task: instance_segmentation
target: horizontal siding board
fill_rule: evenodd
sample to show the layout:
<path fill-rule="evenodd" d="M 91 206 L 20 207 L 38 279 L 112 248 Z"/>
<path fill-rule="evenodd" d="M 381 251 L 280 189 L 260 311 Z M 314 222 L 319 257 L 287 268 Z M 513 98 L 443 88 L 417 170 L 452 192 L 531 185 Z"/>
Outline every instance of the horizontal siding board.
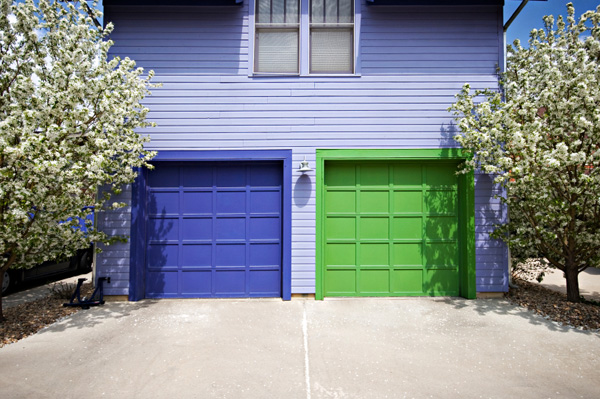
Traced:
<path fill-rule="evenodd" d="M 366 110 L 312 110 L 306 111 L 300 110 L 294 111 L 290 110 L 254 111 L 233 111 L 226 111 L 188 112 L 182 111 L 150 112 L 148 118 L 158 121 L 162 120 L 173 126 L 175 120 L 180 121 L 194 119 L 220 119 L 228 122 L 232 120 L 240 119 L 246 121 L 257 120 L 274 120 L 280 118 L 310 118 L 315 120 L 320 119 L 324 120 L 355 119 L 370 121 L 370 118 L 382 119 L 393 123 L 399 120 L 415 123 L 418 121 L 426 121 L 430 119 L 439 119 L 448 120 L 448 112 L 444 110 Z"/>
<path fill-rule="evenodd" d="M 128 294 L 129 282 L 129 259 L 130 249 L 129 242 L 117 242 L 111 245 L 97 245 L 102 252 L 96 254 L 95 270 L 96 276 L 111 276 L 111 284 L 104 284 L 104 295 L 124 295 Z M 97 213 L 96 223 L 98 229 L 112 235 L 128 236 L 130 234 L 131 206 L 126 207 L 114 210 L 110 209 L 105 209 Z M 121 194 L 113 196 L 111 202 L 123 202 L 127 204 L 131 204 L 131 186 L 129 185 L 122 188 Z M 103 192 L 104 188 L 100 188 L 100 194 Z"/>
<path fill-rule="evenodd" d="M 110 292 L 110 294 L 107 293 L 107 288 L 103 289 L 105 290 L 105 295 L 119 295 L 119 296 L 124 295 L 128 295 L 129 291 L 129 286 L 122 288 L 115 288 L 111 287 Z M 105 287 L 109 287 L 108 283 Z"/>
<path fill-rule="evenodd" d="M 107 11 L 111 20 L 116 26 L 111 38 L 116 42 L 110 53 L 124 57 L 129 56 L 136 60 L 138 66 L 148 69 L 154 69 L 158 74 L 167 73 L 190 72 L 212 74 L 243 74 L 248 67 L 248 8 L 246 4 L 242 7 L 186 7 L 180 8 L 146 7 L 142 10 L 128 7 L 110 7 Z M 154 51 L 154 48 L 163 48 L 162 51 Z"/>
<path fill-rule="evenodd" d="M 441 129 L 447 128 L 436 124 L 406 125 L 381 125 L 375 126 L 357 124 L 348 126 L 301 125 L 297 126 L 284 125 L 262 126 L 258 125 L 244 126 L 221 125 L 217 126 L 161 126 L 145 129 L 140 129 L 140 132 L 149 134 L 154 138 L 161 134 L 183 134 L 187 133 L 196 134 L 188 139 L 205 139 L 204 134 L 227 133 L 238 133 L 237 139 L 242 135 L 252 134 L 252 139 L 258 139 L 270 137 L 288 132 L 294 132 L 293 139 L 303 139 L 306 134 L 322 133 L 318 137 L 322 139 L 324 133 L 330 138 L 329 134 L 348 132 L 349 135 L 360 132 L 359 138 L 370 137 L 375 134 L 383 134 L 382 138 L 408 139 L 421 137 L 428 138 L 439 138 Z M 430 137 L 421 134 L 431 133 Z M 207 140 L 211 140 L 209 135 Z"/>
<path fill-rule="evenodd" d="M 487 277 L 485 278 L 476 278 L 476 283 L 478 288 L 477 291 L 480 292 L 505 292 L 508 290 L 506 289 L 508 282 L 505 284 L 490 284 L 489 281 L 495 281 L 496 279 Z"/>
<path fill-rule="evenodd" d="M 440 73 L 456 71 L 493 74 L 499 61 L 498 52 L 499 33 L 497 27 L 498 9 L 493 7 L 445 7 L 430 9 L 426 12 L 419 8 L 395 7 L 363 7 L 361 18 L 361 70 L 363 74 L 379 74 L 384 75 L 402 73 L 422 73 L 426 71 L 433 73 Z"/>

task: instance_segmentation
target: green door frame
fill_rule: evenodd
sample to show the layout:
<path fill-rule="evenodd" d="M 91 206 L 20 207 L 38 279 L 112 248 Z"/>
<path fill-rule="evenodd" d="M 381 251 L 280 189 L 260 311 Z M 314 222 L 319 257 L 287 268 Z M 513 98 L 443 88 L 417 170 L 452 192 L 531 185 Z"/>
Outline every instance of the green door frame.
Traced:
<path fill-rule="evenodd" d="M 334 160 L 357 161 L 369 160 L 390 161 L 434 161 L 438 160 L 462 162 L 470 157 L 464 150 L 453 148 L 445 149 L 316 149 L 316 289 L 315 298 L 321 301 L 324 297 L 323 282 L 325 268 L 323 262 L 324 244 L 325 244 L 323 227 L 324 209 L 324 172 L 325 162 Z M 474 172 L 458 175 L 459 217 L 459 234 L 460 252 L 459 256 L 460 294 L 463 298 L 472 299 L 476 298 L 475 277 L 475 237 Z"/>

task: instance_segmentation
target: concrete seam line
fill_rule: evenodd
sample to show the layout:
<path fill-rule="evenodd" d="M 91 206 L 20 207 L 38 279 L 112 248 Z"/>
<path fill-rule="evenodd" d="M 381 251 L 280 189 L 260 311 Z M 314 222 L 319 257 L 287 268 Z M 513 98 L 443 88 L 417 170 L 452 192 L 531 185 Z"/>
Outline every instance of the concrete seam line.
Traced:
<path fill-rule="evenodd" d="M 308 345 L 308 333 L 307 320 L 306 305 L 306 301 L 304 301 L 303 306 L 303 315 L 302 326 L 304 346 L 305 362 L 305 375 L 306 391 L 306 395 L 307 399 L 311 399 L 310 380 L 309 360 Z"/>

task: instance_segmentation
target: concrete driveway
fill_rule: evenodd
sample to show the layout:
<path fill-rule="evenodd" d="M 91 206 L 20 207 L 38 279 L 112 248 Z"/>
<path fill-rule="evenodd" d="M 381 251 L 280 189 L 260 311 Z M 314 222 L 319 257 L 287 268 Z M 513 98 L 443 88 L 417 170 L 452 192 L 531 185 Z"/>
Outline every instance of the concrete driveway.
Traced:
<path fill-rule="evenodd" d="M 600 334 L 560 326 L 500 300 L 420 299 L 351 299 L 318 301 L 301 299 L 288 302 L 277 300 L 147 300 L 136 303 L 114 303 L 80 312 L 24 340 L 0 349 L 0 395 L 3 399 L 16 398 L 367 398 L 597 398 L 600 388 L 597 372 L 600 365 Z"/>

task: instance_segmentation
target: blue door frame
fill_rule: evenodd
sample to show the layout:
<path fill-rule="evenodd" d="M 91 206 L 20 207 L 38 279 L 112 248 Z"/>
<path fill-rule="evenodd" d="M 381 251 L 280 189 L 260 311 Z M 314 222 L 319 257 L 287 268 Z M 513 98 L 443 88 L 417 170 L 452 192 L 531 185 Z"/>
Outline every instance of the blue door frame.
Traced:
<path fill-rule="evenodd" d="M 282 243 L 282 300 L 291 300 L 291 204 L 292 150 L 218 150 L 196 151 L 173 151 L 167 150 L 158 152 L 153 161 L 167 162 L 171 161 L 175 162 L 190 161 L 194 162 L 209 161 L 281 161 L 283 165 Z M 147 169 L 137 171 L 138 175 L 132 186 L 131 235 L 129 301 L 137 301 L 143 299 L 145 294 L 145 256 L 147 209 L 146 210 Z"/>

